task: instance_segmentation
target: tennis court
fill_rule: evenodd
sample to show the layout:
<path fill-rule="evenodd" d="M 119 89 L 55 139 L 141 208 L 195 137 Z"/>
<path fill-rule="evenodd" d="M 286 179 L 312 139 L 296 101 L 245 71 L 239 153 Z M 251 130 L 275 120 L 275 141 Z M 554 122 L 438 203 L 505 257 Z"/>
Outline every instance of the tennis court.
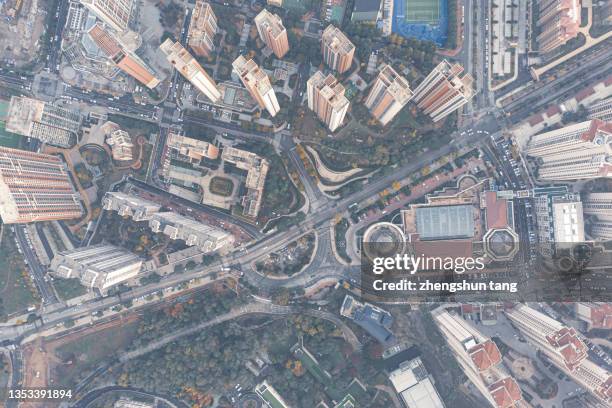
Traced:
<path fill-rule="evenodd" d="M 439 20 L 440 14 L 439 8 L 440 4 L 440 0 L 406 0 L 406 8 L 405 21 L 413 23 L 437 24 Z"/>

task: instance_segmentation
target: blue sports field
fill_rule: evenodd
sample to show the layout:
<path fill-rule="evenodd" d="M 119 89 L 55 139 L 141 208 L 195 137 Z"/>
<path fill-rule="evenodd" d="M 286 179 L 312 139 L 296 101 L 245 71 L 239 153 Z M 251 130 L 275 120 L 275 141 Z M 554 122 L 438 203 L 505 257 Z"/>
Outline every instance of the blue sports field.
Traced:
<path fill-rule="evenodd" d="M 444 45 L 447 37 L 447 29 L 448 13 L 446 0 L 394 0 L 393 32 L 403 37 L 410 37 L 419 39 L 432 41 L 439 45 Z"/>

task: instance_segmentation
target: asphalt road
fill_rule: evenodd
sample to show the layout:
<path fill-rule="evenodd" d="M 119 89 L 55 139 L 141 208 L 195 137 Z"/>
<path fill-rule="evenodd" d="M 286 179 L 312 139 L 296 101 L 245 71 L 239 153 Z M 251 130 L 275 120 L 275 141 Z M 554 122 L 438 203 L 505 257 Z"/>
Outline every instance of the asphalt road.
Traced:
<path fill-rule="evenodd" d="M 31 275 L 40 294 L 44 305 L 50 305 L 59 302 L 50 284 L 45 279 L 46 268 L 41 265 L 36 255 L 30 245 L 27 238 L 26 226 L 22 224 L 15 225 L 15 235 L 23 252 L 24 257 L 32 274 Z"/>

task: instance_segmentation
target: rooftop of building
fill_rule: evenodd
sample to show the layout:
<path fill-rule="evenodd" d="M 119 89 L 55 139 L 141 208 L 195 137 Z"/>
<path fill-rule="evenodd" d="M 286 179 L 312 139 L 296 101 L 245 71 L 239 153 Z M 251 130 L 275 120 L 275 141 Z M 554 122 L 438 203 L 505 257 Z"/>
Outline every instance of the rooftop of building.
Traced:
<path fill-rule="evenodd" d="M 418 358 L 402 363 L 399 368 L 390 373 L 389 378 L 393 385 L 395 390 L 401 397 L 404 402 L 408 407 L 431 408 L 444 408 L 444 404 L 433 384 L 420 358 Z"/>
<path fill-rule="evenodd" d="M 256 24 L 261 25 L 269 30 L 273 37 L 277 37 L 286 31 L 283 25 L 282 20 L 278 15 L 270 12 L 266 9 L 263 9 L 254 19 Z"/>
<path fill-rule="evenodd" d="M 355 46 L 343 32 L 338 28 L 331 24 L 323 31 L 322 40 L 335 52 L 339 52 L 348 53 L 354 50 Z"/>
<path fill-rule="evenodd" d="M 492 384 L 488 387 L 495 402 L 497 408 L 515 408 L 517 403 L 522 400 L 521 389 L 512 377 L 507 377 Z"/>
<path fill-rule="evenodd" d="M 353 11 L 357 13 L 379 12 L 380 6 L 380 0 L 356 0 L 355 2 Z"/>
<path fill-rule="evenodd" d="M 393 318 L 390 313 L 380 308 L 368 303 L 361 303 L 348 294 L 343 301 L 340 314 L 351 319 L 381 343 L 390 343 L 394 338 L 393 333 L 389 330 L 393 322 Z"/>

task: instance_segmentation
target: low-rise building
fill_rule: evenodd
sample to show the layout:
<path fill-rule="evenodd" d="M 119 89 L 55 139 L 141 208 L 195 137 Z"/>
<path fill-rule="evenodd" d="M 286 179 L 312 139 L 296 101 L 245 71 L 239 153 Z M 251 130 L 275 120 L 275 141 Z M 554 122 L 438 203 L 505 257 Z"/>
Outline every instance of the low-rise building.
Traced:
<path fill-rule="evenodd" d="M 71 250 L 60 252 L 53 258 L 49 267 L 49 271 L 54 277 L 66 279 L 78 278 L 83 286 L 90 288 L 95 288 L 103 292 L 116 285 L 127 281 L 137 276 L 140 272 L 143 261 L 136 255 L 122 248 L 112 245 L 102 244 L 78 248 Z"/>
<path fill-rule="evenodd" d="M 291 408 L 283 399 L 277 391 L 266 381 L 265 381 L 255 386 L 255 391 L 262 399 L 268 408 Z"/>
<path fill-rule="evenodd" d="M 20 135 L 35 138 L 42 142 L 64 148 L 70 148 L 76 141 L 76 137 L 81 128 L 81 114 L 77 111 L 68 109 L 46 102 L 26 97 L 12 96 L 7 115 L 6 130 Z"/>
<path fill-rule="evenodd" d="M 378 19 L 380 15 L 381 4 L 381 0 L 355 0 L 353 11 L 351 15 L 351 21 L 356 22 L 375 24 Z"/>
<path fill-rule="evenodd" d="M 383 345 L 390 344 L 396 339 L 390 329 L 393 323 L 393 318 L 390 313 L 376 306 L 369 303 L 361 303 L 348 294 L 345 298 L 341 307 L 340 314 L 352 320 L 361 327 Z"/>
<path fill-rule="evenodd" d="M 219 154 L 219 148 L 213 144 L 208 142 L 195 139 L 173 132 L 169 132 L 166 144 L 167 148 L 171 150 L 172 153 L 190 162 L 199 162 L 203 159 L 207 159 L 214 160 L 218 158 Z"/>
<path fill-rule="evenodd" d="M 389 374 L 389 378 L 395 390 L 408 408 L 444 408 L 445 406 L 435 387 L 432 379 L 418 356 L 417 358 L 401 363 L 400 366 Z"/>
<path fill-rule="evenodd" d="M 132 400 L 128 398 L 121 397 L 121 398 L 114 403 L 113 408 L 154 408 L 154 405 L 149 403 L 138 401 Z"/>
<path fill-rule="evenodd" d="M 260 156 L 254 153 L 232 147 L 226 146 L 223 150 L 222 157 L 223 161 L 234 165 L 238 168 L 247 172 L 245 184 L 247 191 L 245 195 L 241 197 L 241 203 L 243 210 L 243 214 L 249 217 L 257 217 L 261 206 L 266 178 L 269 167 L 268 161 Z"/>

